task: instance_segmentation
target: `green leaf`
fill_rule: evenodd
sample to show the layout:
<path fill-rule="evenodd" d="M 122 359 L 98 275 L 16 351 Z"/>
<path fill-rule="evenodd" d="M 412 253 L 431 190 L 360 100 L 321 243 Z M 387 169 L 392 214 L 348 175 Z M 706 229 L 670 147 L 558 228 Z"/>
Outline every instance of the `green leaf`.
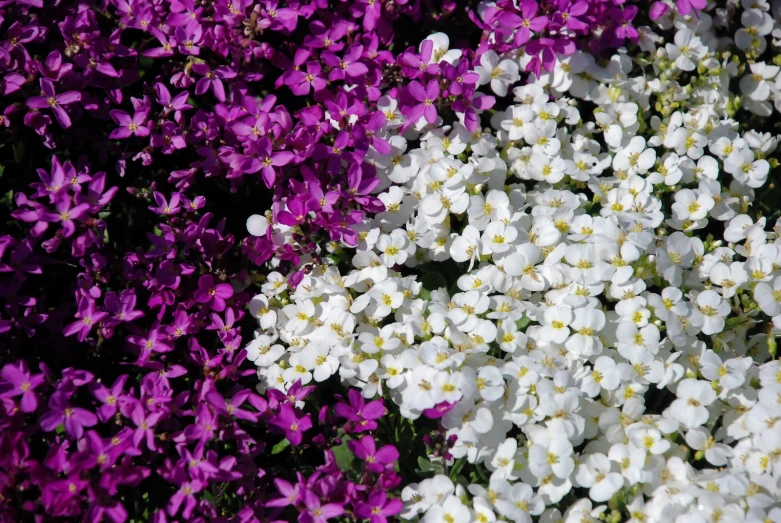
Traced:
<path fill-rule="evenodd" d="M 57 426 L 55 430 L 56 434 L 60 434 L 64 433 L 65 429 L 64 424 L 61 424 Z"/>
<path fill-rule="evenodd" d="M 281 441 L 272 447 L 271 454 L 274 455 L 281 453 L 283 450 L 290 446 L 290 441 L 286 438 Z"/>
<path fill-rule="evenodd" d="M 516 324 L 519 330 L 523 329 L 529 325 L 531 321 L 529 317 L 524 314 L 521 319 L 517 320 Z"/>
<path fill-rule="evenodd" d="M 14 158 L 17 164 L 21 164 L 24 157 L 25 151 L 25 143 L 22 139 L 14 143 L 12 147 L 14 155 Z"/>
<path fill-rule="evenodd" d="M 445 278 L 441 273 L 437 272 L 428 272 L 421 277 L 421 283 L 423 288 L 431 292 L 437 290 L 441 288 L 447 288 L 447 282 Z"/>
<path fill-rule="evenodd" d="M 467 461 L 464 456 L 456 461 L 451 469 L 449 477 L 454 481 L 458 476 L 463 469 Z"/>
<path fill-rule="evenodd" d="M 331 449 L 334 454 L 337 464 L 341 470 L 356 470 L 356 460 L 353 454 L 347 446 L 348 438 L 343 438 L 340 445 Z"/>
<path fill-rule="evenodd" d="M 423 472 L 428 472 L 433 471 L 438 469 L 433 463 L 422 456 L 419 456 L 417 461 L 419 469 Z"/>

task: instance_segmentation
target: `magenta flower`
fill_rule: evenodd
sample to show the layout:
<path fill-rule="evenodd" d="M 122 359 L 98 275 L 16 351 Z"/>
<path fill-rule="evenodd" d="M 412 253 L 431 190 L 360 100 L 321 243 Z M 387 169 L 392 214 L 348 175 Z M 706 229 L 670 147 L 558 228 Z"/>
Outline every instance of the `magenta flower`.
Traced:
<path fill-rule="evenodd" d="M 196 480 L 192 480 L 183 483 L 180 488 L 170 499 L 166 508 L 167 511 L 170 516 L 176 516 L 183 504 L 182 516 L 186 519 L 190 518 L 196 506 L 198 501 L 195 495 L 201 491 L 203 487 L 203 482 Z"/>
<path fill-rule="evenodd" d="M 669 6 L 663 2 L 657 0 L 651 7 L 649 14 L 649 18 L 654 21 L 663 16 L 668 12 Z"/>
<path fill-rule="evenodd" d="M 360 392 L 356 389 L 350 389 L 348 392 L 349 404 L 342 402 L 337 403 L 334 409 L 337 415 L 350 421 L 353 428 L 349 431 L 360 432 L 374 430 L 378 427 L 376 420 L 382 417 L 386 411 L 384 404 L 379 400 L 372 401 L 367 404 Z"/>
<path fill-rule="evenodd" d="M 585 15 L 589 8 L 589 3 L 582 0 L 578 0 L 574 2 L 571 0 L 559 0 L 556 12 L 554 16 L 554 21 L 572 31 L 577 32 L 585 32 L 590 25 L 577 17 Z"/>
<path fill-rule="evenodd" d="M 363 52 L 363 46 L 359 44 L 352 44 L 345 52 L 344 57 L 340 59 L 337 55 L 329 51 L 324 51 L 321 55 L 323 62 L 327 65 L 333 68 L 329 74 L 329 81 L 343 80 L 347 77 L 353 78 L 364 74 L 368 72 L 368 67 L 359 61 Z"/>
<path fill-rule="evenodd" d="M 407 119 L 405 126 L 417 123 L 423 116 L 429 124 L 434 124 L 437 119 L 436 101 L 440 93 L 439 83 L 435 80 L 430 80 L 425 88 L 417 81 L 412 81 L 409 85 L 407 89 L 411 96 L 420 103 L 414 106 L 405 113 Z"/>
<path fill-rule="evenodd" d="M 194 55 L 196 56 L 200 54 L 200 45 L 202 41 L 203 33 L 201 25 L 196 21 L 192 21 L 184 26 L 180 26 L 176 28 L 175 35 L 178 42 L 178 49 L 180 53 L 187 55 Z"/>
<path fill-rule="evenodd" d="M 195 298 L 196 302 L 203 304 L 218 312 L 225 310 L 226 306 L 226 300 L 230 299 L 233 295 L 233 289 L 231 285 L 226 283 L 215 284 L 214 277 L 210 274 L 200 276 L 198 283 L 198 289 L 195 294 Z"/>
<path fill-rule="evenodd" d="M 265 506 L 276 507 L 281 507 L 300 504 L 303 498 L 303 487 L 302 482 L 303 478 L 299 472 L 299 481 L 294 485 L 283 479 L 279 478 L 274 479 L 274 484 L 277 491 L 282 497 L 272 499 L 267 502 Z"/>
<path fill-rule="evenodd" d="M 132 118 L 126 111 L 116 110 L 112 110 L 109 114 L 117 125 L 120 127 L 112 131 L 109 135 L 109 139 L 117 139 L 126 138 L 130 136 L 144 137 L 149 135 L 150 131 L 149 127 L 145 125 L 148 115 L 148 111 L 136 111 Z"/>
<path fill-rule="evenodd" d="M 622 41 L 627 38 L 632 41 L 637 41 L 639 34 L 636 28 L 632 25 L 632 21 L 638 13 L 638 6 L 630 5 L 622 9 L 616 8 L 611 8 L 608 13 L 615 26 L 614 37 Z"/>
<path fill-rule="evenodd" d="M 685 16 L 694 11 L 700 10 L 704 9 L 707 5 L 707 0 L 676 0 L 676 5 L 679 13 Z"/>
<path fill-rule="evenodd" d="M 332 503 L 322 503 L 318 495 L 308 490 L 304 492 L 304 501 L 305 511 L 299 515 L 299 523 L 325 523 L 329 519 L 340 516 L 345 513 L 345 509 L 342 504 Z"/>
<path fill-rule="evenodd" d="M 79 341 L 83 341 L 88 335 L 91 330 L 95 325 L 108 316 L 108 313 L 96 310 L 95 302 L 88 298 L 84 297 L 79 300 L 78 312 L 76 316 L 78 320 L 72 323 L 63 329 L 63 335 L 68 336 L 78 334 Z"/>
<path fill-rule="evenodd" d="M 526 70 L 533 73 L 539 77 L 541 68 L 548 72 L 553 71 L 557 58 L 557 54 L 568 55 L 572 54 L 575 50 L 575 45 L 571 40 L 567 39 L 540 38 L 529 42 L 526 48 L 526 52 L 533 57 L 527 66 Z"/>
<path fill-rule="evenodd" d="M 302 72 L 301 70 L 293 71 L 285 81 L 285 84 L 290 88 L 292 92 L 298 96 L 303 96 L 309 94 L 311 87 L 316 92 L 321 91 L 327 84 L 326 80 L 321 76 L 322 68 L 318 62 L 310 61 L 305 63 L 305 68 Z"/>
<path fill-rule="evenodd" d="M 49 410 L 40 418 L 40 426 L 46 432 L 55 430 L 59 425 L 64 425 L 65 431 L 68 435 L 75 439 L 80 439 L 84 431 L 84 427 L 90 427 L 96 425 L 98 421 L 97 415 L 85 409 L 73 406 L 68 401 L 65 391 L 59 389 L 51 397 L 49 401 Z"/>
<path fill-rule="evenodd" d="M 283 432 L 292 445 L 300 445 L 303 439 L 303 433 L 312 428 L 311 418 L 309 414 L 305 414 L 301 417 L 297 416 L 296 411 L 290 404 L 285 403 L 280 406 L 278 413 L 268 422 Z"/>
<path fill-rule="evenodd" d="M 73 235 L 76 228 L 74 220 L 81 218 L 89 209 L 91 205 L 84 203 L 73 206 L 70 196 L 64 195 L 54 204 L 57 212 L 55 221 L 59 221 L 64 232 L 64 237 L 69 237 Z"/>
<path fill-rule="evenodd" d="M 20 406 L 20 410 L 26 413 L 36 411 L 38 404 L 38 400 L 34 390 L 45 382 L 44 374 L 31 374 L 25 362 L 21 361 L 17 364 L 8 363 L 0 371 L 0 377 L 9 387 L 4 387 L 0 381 L 0 398 L 15 397 L 21 395 Z"/>
<path fill-rule="evenodd" d="M 379 473 L 391 467 L 394 462 L 399 458 L 399 451 L 392 445 L 386 445 L 378 450 L 376 444 L 374 437 L 370 435 L 365 435 L 357 440 L 347 440 L 347 446 L 358 459 L 365 461 L 365 467 L 372 472 Z"/>
<path fill-rule="evenodd" d="M 147 447 L 151 450 L 156 450 L 154 427 L 163 415 L 163 412 L 158 412 L 146 413 L 142 404 L 138 401 L 132 408 L 130 415 L 131 421 L 137 426 L 134 431 L 132 441 L 137 448 L 141 442 L 145 440 Z"/>
<path fill-rule="evenodd" d="M 400 512 L 403 507 L 402 501 L 398 499 L 389 499 L 385 491 L 377 490 L 370 493 L 366 502 L 357 504 L 355 511 L 356 516 L 365 519 L 369 519 L 371 523 L 386 523 L 388 518 L 394 516 Z"/>
<path fill-rule="evenodd" d="M 510 12 L 504 12 L 498 15 L 499 24 L 504 27 L 517 28 L 513 41 L 514 46 L 518 47 L 527 43 L 531 38 L 532 32 L 538 33 L 544 30 L 547 26 L 549 21 L 548 17 L 543 15 L 537 16 L 539 5 L 535 0 L 523 0 L 521 4 L 521 16 Z"/>
<path fill-rule="evenodd" d="M 262 178 L 267 187 L 271 188 L 274 184 L 278 173 L 275 168 L 282 167 L 289 164 L 294 159 L 294 153 L 282 150 L 273 151 L 271 142 L 267 137 L 263 137 L 256 142 L 251 142 L 247 152 L 250 152 L 251 156 L 245 160 L 242 166 L 242 170 L 247 173 L 256 173 L 259 169 Z"/>
<path fill-rule="evenodd" d="M 121 375 L 115 381 L 111 388 L 107 388 L 103 383 L 94 382 L 90 384 L 90 390 L 95 398 L 103 404 L 98 408 L 97 413 L 98 417 L 102 422 L 106 422 L 112 418 L 117 412 L 118 404 L 123 393 L 124 386 L 128 378 L 128 375 Z"/>
<path fill-rule="evenodd" d="M 40 85 L 43 96 L 33 97 L 27 99 L 26 103 L 28 107 L 39 109 L 51 109 L 55 117 L 63 128 L 67 128 L 71 126 L 71 121 L 70 117 L 63 107 L 67 105 L 81 101 L 82 97 L 81 93 L 77 91 L 69 91 L 58 94 L 55 91 L 52 81 L 46 78 L 40 78 Z"/>
<path fill-rule="evenodd" d="M 236 77 L 236 72 L 227 67 L 219 67 L 214 70 L 211 69 L 208 64 L 203 63 L 193 64 L 193 71 L 203 76 L 197 82 L 194 94 L 201 95 L 211 90 L 215 96 L 220 102 L 224 102 L 226 98 L 224 86 L 222 79 L 230 79 Z"/>

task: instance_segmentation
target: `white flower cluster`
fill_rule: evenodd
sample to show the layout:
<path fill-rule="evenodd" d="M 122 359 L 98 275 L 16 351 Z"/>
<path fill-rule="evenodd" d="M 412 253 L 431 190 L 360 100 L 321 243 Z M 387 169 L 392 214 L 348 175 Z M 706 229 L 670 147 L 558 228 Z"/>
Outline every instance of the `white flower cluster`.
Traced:
<path fill-rule="evenodd" d="M 764 1 L 747 1 L 686 18 L 674 11 L 658 22 L 669 43 L 645 27 L 640 40 L 646 55 L 617 54 L 604 63 L 583 52 L 559 60 L 554 71 L 526 85 L 515 85 L 528 57 L 484 55 L 477 72 L 496 94 L 513 93 L 513 103 L 491 115 L 491 128 L 471 134 L 458 122 L 414 126 L 399 136 L 400 114 L 384 130 L 394 150 L 387 156 L 373 151 L 372 159 L 385 181 L 379 195 L 387 210 L 356 226 L 359 246 L 328 245 L 331 254 L 350 263 L 315 265 L 294 290 L 279 273 L 272 273 L 251 306 L 262 327 L 246 349 L 265 388 L 285 389 L 297 380 L 321 382 L 336 374 L 367 397 L 388 396 L 405 416 L 414 420 L 430 409 L 445 411 L 440 423 L 456 441 L 451 454 L 490 471 L 490 481 L 465 488 L 441 474 L 404 488 L 405 516 L 427 522 L 556 521 L 708 522 L 781 521 L 781 363 L 774 359 L 781 326 L 781 220 L 771 225 L 752 207 L 757 191 L 767 190 L 778 137 L 753 130 L 733 118 L 742 107 L 762 119 L 781 107 L 779 67 L 754 60 L 768 47 L 767 36 L 780 30 Z M 742 25 L 731 40 L 716 37 L 737 12 Z M 291 241 L 292 229 L 275 225 L 278 242 Z M 729 92 L 737 84 L 742 96 Z"/>

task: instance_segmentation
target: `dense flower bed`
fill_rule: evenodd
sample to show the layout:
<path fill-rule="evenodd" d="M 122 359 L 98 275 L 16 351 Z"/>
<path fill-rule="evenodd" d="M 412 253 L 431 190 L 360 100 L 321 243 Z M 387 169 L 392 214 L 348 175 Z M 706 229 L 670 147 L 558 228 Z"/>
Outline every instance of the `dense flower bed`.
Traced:
<path fill-rule="evenodd" d="M 781 108 L 781 2 L 682 0 L 652 3 L 617 0 L 358 0 L 285 2 L 238 0 L 0 0 L 0 175 L 3 227 L 0 246 L 0 521 L 364 521 L 413 520 L 454 523 L 502 521 L 781 521 L 781 375 L 776 340 L 781 328 L 781 232 L 777 116 Z"/>

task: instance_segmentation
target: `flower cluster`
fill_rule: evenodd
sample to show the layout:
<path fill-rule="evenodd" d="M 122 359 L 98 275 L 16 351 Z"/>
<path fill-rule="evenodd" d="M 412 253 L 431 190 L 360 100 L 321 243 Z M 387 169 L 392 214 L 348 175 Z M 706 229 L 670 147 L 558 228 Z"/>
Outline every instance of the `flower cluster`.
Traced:
<path fill-rule="evenodd" d="M 416 519 L 428 522 L 539 521 L 776 520 L 779 516 L 779 376 L 776 337 L 781 331 L 781 227 L 774 114 L 781 109 L 780 3 L 682 0 L 648 3 L 619 0 L 338 0 L 169 0 L 0 0 L 0 297 L 0 521 L 79 519 L 87 521 L 371 521 Z"/>
<path fill-rule="evenodd" d="M 412 424 L 440 424 L 416 477 L 402 489 L 403 518 L 434 522 L 504 521 L 662 521 L 776 520 L 779 516 L 779 379 L 776 338 L 781 328 L 780 244 L 781 220 L 775 206 L 778 137 L 771 122 L 781 82 L 768 37 L 778 26 L 768 3 L 746 3 L 708 10 L 704 2 L 659 3 L 648 16 L 653 26 L 625 36 L 643 52 L 620 50 L 604 57 L 592 49 L 559 49 L 544 71 L 534 64 L 536 45 L 510 31 L 492 33 L 513 9 L 526 9 L 527 28 L 548 20 L 535 20 L 537 3 L 481 5 L 489 46 L 479 49 L 461 76 L 476 75 L 477 86 L 489 85 L 497 100 L 472 122 L 458 113 L 437 112 L 435 102 L 444 83 L 419 82 L 385 96 L 384 106 L 409 108 L 382 129 L 392 151 L 371 148 L 368 157 L 380 181 L 374 191 L 385 208 L 349 225 L 355 240 L 318 243 L 296 272 L 273 271 L 255 299 L 260 327 L 246 349 L 258 368 L 261 390 L 286 390 L 290 383 L 321 384 L 336 376 L 368 399 L 387 397 Z M 286 245 L 300 243 L 301 227 L 290 221 L 251 217 L 249 230 Z M 318 216 L 306 203 L 318 197 L 314 192 L 296 197 L 302 224 Z M 288 202 L 275 213 L 297 213 Z"/>

